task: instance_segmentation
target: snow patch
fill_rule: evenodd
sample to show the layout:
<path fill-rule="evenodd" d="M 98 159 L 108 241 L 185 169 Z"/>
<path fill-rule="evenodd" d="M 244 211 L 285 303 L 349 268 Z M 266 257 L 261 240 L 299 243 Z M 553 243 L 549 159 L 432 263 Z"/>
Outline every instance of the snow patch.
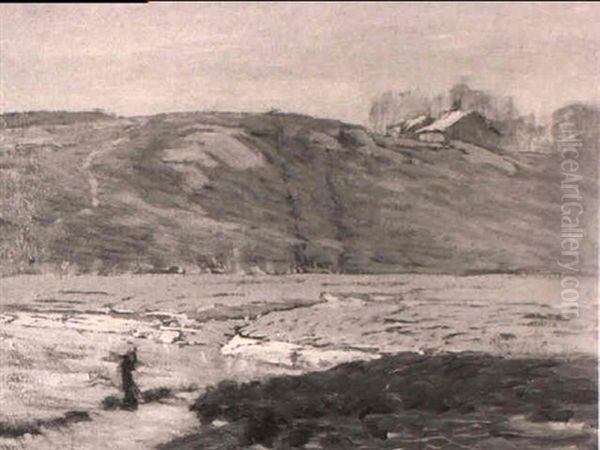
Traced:
<path fill-rule="evenodd" d="M 309 370 L 325 369 L 348 361 L 373 359 L 380 358 L 378 354 L 362 352 L 358 350 L 342 349 L 325 349 L 303 346 L 287 342 L 262 340 L 244 337 L 237 335 L 221 348 L 221 354 L 226 357 L 239 358 L 253 362 L 289 368 Z"/>
<path fill-rule="evenodd" d="M 239 140 L 237 136 L 228 133 L 220 132 L 208 131 L 206 132 L 198 132 L 188 135 L 183 141 L 184 145 L 181 147 L 167 149 L 163 151 L 163 162 L 172 164 L 197 163 L 206 167 L 215 167 L 221 162 L 230 167 L 239 170 L 243 170 L 263 166 L 264 162 L 261 154 L 248 147 Z"/>

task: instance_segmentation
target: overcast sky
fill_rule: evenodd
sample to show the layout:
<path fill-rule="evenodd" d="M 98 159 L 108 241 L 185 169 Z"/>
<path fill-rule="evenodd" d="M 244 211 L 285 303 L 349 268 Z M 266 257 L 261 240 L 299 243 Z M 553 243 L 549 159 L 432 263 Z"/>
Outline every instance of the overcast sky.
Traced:
<path fill-rule="evenodd" d="M 431 93 L 444 90 L 464 75 L 476 86 L 514 95 L 521 110 L 546 113 L 571 100 L 600 101 L 600 8 L 597 4 L 557 3 L 539 4 L 467 3 L 349 3 L 196 4 L 84 5 L 0 5 L 0 98 L 2 111 L 42 109 L 87 109 L 97 107 L 127 115 L 183 110 L 262 110 L 275 108 L 362 123 L 366 122 L 371 97 L 382 90 L 418 88 Z"/>

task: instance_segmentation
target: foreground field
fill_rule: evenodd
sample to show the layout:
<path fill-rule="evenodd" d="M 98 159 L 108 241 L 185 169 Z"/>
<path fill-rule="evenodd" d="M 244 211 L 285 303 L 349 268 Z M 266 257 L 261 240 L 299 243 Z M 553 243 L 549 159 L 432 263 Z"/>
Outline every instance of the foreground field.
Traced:
<path fill-rule="evenodd" d="M 494 403 L 475 404 L 476 411 L 461 411 L 457 418 L 444 411 L 402 409 L 399 422 L 419 422 L 422 413 L 451 421 L 469 414 L 486 414 L 488 423 L 502 417 L 500 436 L 485 425 L 479 432 L 486 448 L 524 448 L 510 438 L 516 434 L 533 439 L 541 433 L 557 439 L 540 443 L 538 448 L 591 448 L 596 428 L 595 395 L 596 313 L 594 279 L 581 279 L 580 300 L 572 305 L 560 304 L 560 278 L 493 275 L 467 277 L 415 275 L 371 276 L 302 275 L 285 277 L 208 275 L 202 276 L 142 275 L 110 277 L 22 276 L 2 279 L 0 287 L 0 366 L 0 448 L 96 448 L 143 449 L 163 445 L 172 448 L 208 448 L 218 423 L 202 426 L 189 407 L 210 386 L 227 379 L 242 382 L 274 375 L 289 376 L 328 369 L 337 364 L 355 360 L 371 361 L 374 390 L 383 367 L 394 369 L 389 381 L 420 357 L 422 371 L 408 371 L 401 380 L 407 385 L 428 377 L 439 377 L 433 385 L 445 391 L 442 372 L 449 351 L 478 371 L 503 373 L 524 366 L 514 374 L 498 376 L 497 383 L 511 379 L 516 384 L 500 391 Z M 135 344 L 141 363 L 134 377 L 142 390 L 165 387 L 166 399 L 143 404 L 137 412 L 105 411 L 101 402 L 108 396 L 119 395 L 118 356 Z M 561 417 L 538 415 L 535 422 L 511 395 L 520 389 L 537 399 L 546 396 L 555 403 L 539 406 L 566 412 Z M 437 440 L 411 441 L 404 435 L 403 448 L 451 448 Z M 339 377 L 349 377 L 358 366 L 350 365 L 331 371 L 329 383 L 339 384 Z M 253 386 L 239 391 L 240 399 L 251 403 Z M 231 448 L 260 442 L 231 439 Z M 221 430 L 244 426 L 235 419 Z M 325 383 L 314 395 L 322 395 L 330 384 Z M 369 420 L 375 420 L 377 411 L 364 413 Z M 214 415 L 217 420 L 228 420 L 221 414 Z M 468 387 L 477 376 L 464 381 Z M 354 448 L 347 442 L 338 448 Z M 488 390 L 496 385 L 481 383 Z M 392 428 L 388 436 L 399 436 Z"/>

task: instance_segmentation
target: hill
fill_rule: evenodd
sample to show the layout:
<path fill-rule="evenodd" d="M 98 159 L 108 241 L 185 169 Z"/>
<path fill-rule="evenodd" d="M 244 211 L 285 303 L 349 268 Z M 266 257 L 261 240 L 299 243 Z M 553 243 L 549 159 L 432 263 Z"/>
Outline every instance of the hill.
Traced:
<path fill-rule="evenodd" d="M 351 273 L 427 272 L 444 273 L 503 272 L 554 272 L 560 249 L 560 155 L 513 155 L 456 142 L 447 148 L 408 140 L 393 140 L 341 122 L 291 114 L 209 113 L 165 113 L 149 117 L 121 118 L 103 115 L 63 121 L 46 116 L 25 125 L 1 128 L 0 163 L 0 246 L 3 273 L 26 271 L 65 271 L 103 273 L 162 271 L 176 265 L 188 271 L 289 273 L 319 271 Z M 581 188 L 592 196 L 594 178 L 586 177 Z M 583 256 L 591 268 L 593 248 L 585 248 Z"/>
<path fill-rule="evenodd" d="M 17 128 L 28 127 L 38 125 L 46 126 L 51 125 L 64 125 L 85 122 L 91 122 L 106 119 L 114 118 L 114 116 L 106 113 L 101 110 L 95 110 L 91 111 L 80 111 L 76 112 L 66 111 L 33 111 L 5 113 L 0 115 L 0 126 L 3 128 Z"/>

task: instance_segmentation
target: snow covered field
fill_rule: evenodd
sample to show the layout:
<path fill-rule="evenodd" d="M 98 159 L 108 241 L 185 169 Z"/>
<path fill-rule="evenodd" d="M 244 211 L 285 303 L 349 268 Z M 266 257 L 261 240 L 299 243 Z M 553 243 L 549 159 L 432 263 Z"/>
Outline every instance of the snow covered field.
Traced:
<path fill-rule="evenodd" d="M 579 302 L 568 309 L 560 300 L 560 278 L 539 276 L 487 275 L 466 277 L 419 275 L 359 276 L 320 275 L 274 276 L 185 275 L 126 275 L 110 277 L 90 276 L 20 276 L 0 279 L 0 448 L 102 448 L 110 440 L 110 448 L 150 448 L 196 429 L 199 423 L 187 408 L 206 387 L 225 379 L 244 381 L 276 374 L 296 374 L 325 369 L 350 360 L 371 360 L 400 352 L 434 355 L 446 352 L 478 351 L 507 358 L 596 355 L 595 280 L 582 278 Z M 109 395 L 120 395 L 119 355 L 132 345 L 137 348 L 140 365 L 134 376 L 141 389 L 168 387 L 174 395 L 160 402 L 143 404 L 137 412 L 103 411 L 102 400 Z M 55 421 L 70 411 L 86 412 L 87 419 L 67 423 Z"/>

